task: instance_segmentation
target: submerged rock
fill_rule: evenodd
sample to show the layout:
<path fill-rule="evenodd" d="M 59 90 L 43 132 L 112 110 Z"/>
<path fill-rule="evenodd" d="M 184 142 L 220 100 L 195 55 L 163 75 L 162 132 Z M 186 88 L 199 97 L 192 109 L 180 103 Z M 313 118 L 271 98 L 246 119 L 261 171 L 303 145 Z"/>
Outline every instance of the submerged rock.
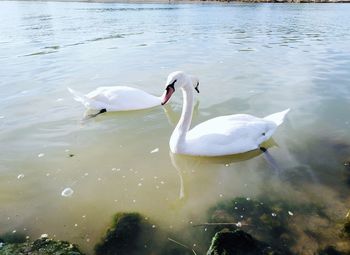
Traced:
<path fill-rule="evenodd" d="M 318 252 L 318 255 L 347 255 L 350 253 L 344 253 L 339 251 L 333 246 L 327 246 L 326 248 Z"/>
<path fill-rule="evenodd" d="M 55 241 L 51 239 L 45 238 L 41 238 L 31 242 L 27 241 L 22 243 L 4 243 L 0 249 L 0 255 L 58 255 L 84 255 L 79 250 L 77 246 L 68 242 L 62 241 Z"/>
<path fill-rule="evenodd" d="M 211 245 L 206 255 L 275 255 L 280 254 L 274 251 L 267 245 L 259 241 L 254 238 L 249 234 L 241 230 L 234 231 L 228 231 L 220 232 L 216 233 L 212 240 Z"/>
<path fill-rule="evenodd" d="M 342 228 L 342 233 L 344 237 L 349 238 L 350 238 L 350 210 L 349 210 L 346 216 L 346 217 L 345 221 L 346 220 Z"/>
<path fill-rule="evenodd" d="M 107 231 L 100 243 L 95 246 L 95 250 L 97 255 L 132 254 L 146 254 L 146 251 L 151 248 L 150 246 L 155 233 L 155 229 L 138 213 L 117 213 L 114 217 L 111 227 Z"/>
<path fill-rule="evenodd" d="M 295 204 L 282 200 L 272 200 L 264 198 L 260 199 L 254 199 L 242 197 L 237 197 L 235 199 L 221 202 L 208 211 L 208 222 L 213 225 L 207 230 L 213 235 L 222 230 L 223 226 L 215 223 L 237 223 L 225 226 L 229 231 L 234 231 L 238 229 L 242 229 L 257 239 L 269 244 L 275 250 L 279 251 L 283 254 L 302 254 L 306 252 L 305 245 L 299 244 L 301 239 L 309 241 L 311 236 L 316 239 L 320 236 L 323 238 L 323 232 L 315 228 L 316 224 L 323 224 L 324 228 L 328 228 L 330 224 L 329 219 L 325 213 L 323 207 L 312 203 L 303 203 Z"/>
<path fill-rule="evenodd" d="M 0 243 L 22 243 L 26 241 L 26 236 L 22 233 L 14 231 L 15 232 L 8 232 L 1 235 L 0 236 Z"/>
<path fill-rule="evenodd" d="M 168 234 L 157 227 L 139 213 L 118 213 L 113 217 L 113 221 L 111 225 L 107 230 L 105 235 L 95 247 L 96 255 L 147 255 L 151 254 L 170 255 L 188 255 L 192 254 L 190 250 L 173 243 L 168 240 Z"/>

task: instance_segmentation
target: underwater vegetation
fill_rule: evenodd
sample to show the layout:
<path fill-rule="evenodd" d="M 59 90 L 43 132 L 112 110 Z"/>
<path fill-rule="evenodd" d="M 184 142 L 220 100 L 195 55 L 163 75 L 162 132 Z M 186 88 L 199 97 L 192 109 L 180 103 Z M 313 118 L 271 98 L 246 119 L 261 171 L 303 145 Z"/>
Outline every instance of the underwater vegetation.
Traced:
<path fill-rule="evenodd" d="M 210 222 L 237 222 L 237 225 L 228 225 L 224 227 L 233 232 L 239 226 L 245 231 L 259 240 L 267 243 L 277 252 L 284 254 L 308 254 L 313 249 L 318 250 L 320 254 L 350 254 L 350 221 L 349 217 L 338 224 L 331 221 L 323 207 L 314 203 L 296 204 L 280 200 L 275 201 L 266 199 L 254 199 L 239 197 L 229 201 L 225 201 L 220 203 L 209 210 L 208 218 Z M 216 232 L 222 227 L 214 225 L 212 232 Z M 311 247 L 300 247 L 303 242 L 308 243 Z M 315 239 L 319 245 L 315 248 Z M 337 253 L 331 253 L 330 251 L 339 252 Z M 230 254 L 239 254 L 237 253 L 227 253 Z M 255 253 L 259 255 L 264 253 Z"/>
<path fill-rule="evenodd" d="M 285 254 L 350 255 L 350 210 L 345 218 L 335 223 L 331 220 L 322 206 L 312 203 L 296 204 L 282 200 L 254 199 L 243 197 L 236 198 L 218 203 L 207 211 L 207 222 L 188 226 L 176 231 L 165 230 L 155 222 L 142 214 L 135 212 L 119 212 L 115 214 L 101 239 L 95 246 L 95 255 L 194 255 L 198 254 L 217 255 L 274 255 Z M 28 241 L 22 233 L 11 233 L 0 235 L 0 255 L 20 254 L 27 255 L 79 255 L 83 254 L 76 245 L 63 241 L 55 241 L 44 236 L 34 241 Z M 317 247 L 307 238 L 319 241 Z M 302 247 L 301 243 L 308 243 L 311 247 Z M 188 245 L 194 241 L 198 242 L 196 246 Z"/>

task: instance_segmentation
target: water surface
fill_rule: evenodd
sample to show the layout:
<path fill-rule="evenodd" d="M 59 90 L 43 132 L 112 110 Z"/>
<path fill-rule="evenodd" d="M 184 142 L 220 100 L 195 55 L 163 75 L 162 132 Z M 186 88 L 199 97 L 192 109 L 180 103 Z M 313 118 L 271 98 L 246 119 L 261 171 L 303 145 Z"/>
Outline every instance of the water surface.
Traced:
<path fill-rule="evenodd" d="M 238 196 L 275 198 L 296 203 L 315 202 L 324 207 L 330 217 L 330 226 L 345 215 L 350 203 L 349 189 L 350 177 L 349 169 L 343 166 L 343 162 L 350 159 L 350 28 L 350 6 L 341 4 L 299 4 L 123 4 L 32 2 L 2 1 L 0 7 L 0 231 L 22 231 L 34 239 L 45 233 L 52 237 L 76 242 L 89 254 L 116 211 L 139 211 L 152 218 L 163 228 L 182 229 L 205 220 L 206 210 L 220 201 Z M 259 152 L 214 160 L 192 157 L 173 156 L 169 152 L 168 141 L 181 110 L 181 94 L 176 95 L 169 106 L 127 113 L 108 113 L 88 121 L 81 121 L 84 111 L 83 106 L 73 100 L 66 88 L 71 87 L 79 91 L 88 92 L 98 86 L 128 85 L 143 89 L 157 95 L 162 94 L 168 72 L 182 69 L 198 76 L 201 82 L 197 108 L 193 120 L 194 124 L 215 116 L 238 113 L 250 113 L 260 117 L 291 107 L 287 120 L 274 135 L 275 146 L 269 149 L 277 168 Z M 307 231 L 301 231 L 299 243 L 292 249 L 298 254 L 310 254 L 325 243 L 308 236 Z M 69 197 L 62 197 L 61 192 L 69 186 L 75 192 Z M 325 228 L 324 224 L 316 221 L 315 227 Z"/>

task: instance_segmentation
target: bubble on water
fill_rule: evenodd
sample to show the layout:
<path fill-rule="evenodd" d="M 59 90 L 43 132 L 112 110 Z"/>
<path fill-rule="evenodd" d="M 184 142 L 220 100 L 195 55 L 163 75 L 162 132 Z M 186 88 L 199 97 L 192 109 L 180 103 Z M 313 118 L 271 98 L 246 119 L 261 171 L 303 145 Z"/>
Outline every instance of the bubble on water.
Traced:
<path fill-rule="evenodd" d="M 158 177 L 156 176 L 153 177 L 154 179 L 158 179 Z"/>
<path fill-rule="evenodd" d="M 65 197 L 69 197 L 72 196 L 72 195 L 74 192 L 71 188 L 67 187 L 69 188 L 65 188 L 61 193 L 61 196 Z"/>
<path fill-rule="evenodd" d="M 142 185 L 142 183 L 138 183 L 138 186 L 141 187 Z"/>
<path fill-rule="evenodd" d="M 159 152 L 159 148 L 156 148 L 151 151 L 150 152 L 151 154 Z"/>
<path fill-rule="evenodd" d="M 160 184 L 164 185 L 166 183 L 163 181 L 161 181 Z"/>
<path fill-rule="evenodd" d="M 60 102 L 64 100 L 63 98 L 60 98 L 56 99 L 56 102 Z"/>
<path fill-rule="evenodd" d="M 136 203 L 136 200 L 134 198 L 133 203 Z"/>
<path fill-rule="evenodd" d="M 86 215 L 82 215 L 82 218 L 86 218 Z"/>
<path fill-rule="evenodd" d="M 19 174 L 17 177 L 17 179 L 21 179 L 24 178 L 24 174 Z"/>
<path fill-rule="evenodd" d="M 84 176 L 88 176 L 90 174 L 88 173 L 84 173 Z"/>
<path fill-rule="evenodd" d="M 278 215 L 275 213 L 271 213 L 272 216 L 275 217 Z"/>
<path fill-rule="evenodd" d="M 249 201 L 252 199 L 249 197 L 247 197 L 246 200 Z"/>
<path fill-rule="evenodd" d="M 96 179 L 99 181 L 103 180 L 99 177 L 99 178 Z"/>
<path fill-rule="evenodd" d="M 13 229 L 12 233 L 16 233 L 18 231 L 14 230 Z"/>
<path fill-rule="evenodd" d="M 45 156 L 45 154 L 43 153 L 39 153 L 38 156 L 40 158 Z"/>
<path fill-rule="evenodd" d="M 236 225 L 238 227 L 242 227 L 242 223 L 241 222 L 237 222 Z"/>
<path fill-rule="evenodd" d="M 48 234 L 44 233 L 46 234 L 41 234 L 40 238 L 48 238 Z"/>
<path fill-rule="evenodd" d="M 235 210 L 238 210 L 238 207 L 234 207 Z"/>
<path fill-rule="evenodd" d="M 226 167 L 230 166 L 228 165 L 230 164 L 225 164 Z"/>
<path fill-rule="evenodd" d="M 157 189 L 161 188 L 157 185 L 156 188 Z"/>
<path fill-rule="evenodd" d="M 156 225 L 152 225 L 152 228 L 156 228 Z"/>
<path fill-rule="evenodd" d="M 295 215 L 290 211 L 288 211 L 288 214 L 291 216 Z"/>
<path fill-rule="evenodd" d="M 77 222 L 76 224 L 74 224 L 75 227 L 79 227 L 78 226 Z"/>
<path fill-rule="evenodd" d="M 219 194 L 219 197 L 223 197 L 223 194 Z"/>

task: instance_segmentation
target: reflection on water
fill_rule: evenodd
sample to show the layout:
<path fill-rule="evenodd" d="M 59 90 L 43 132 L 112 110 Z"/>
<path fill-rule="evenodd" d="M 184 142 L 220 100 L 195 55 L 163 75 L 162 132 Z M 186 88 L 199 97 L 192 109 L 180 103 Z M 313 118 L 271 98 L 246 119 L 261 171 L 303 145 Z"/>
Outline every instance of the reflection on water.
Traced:
<path fill-rule="evenodd" d="M 349 169 L 342 164 L 350 158 L 350 102 L 349 5 L 203 4 L 192 5 L 170 4 L 106 4 L 90 3 L 10 2 L 2 1 L 0 5 L 0 177 L 0 232 L 18 230 L 34 239 L 45 232 L 50 236 L 78 243 L 89 254 L 112 216 L 116 211 L 138 211 L 158 221 L 159 225 L 171 230 L 188 231 L 194 223 L 205 222 L 207 210 L 219 202 L 240 196 L 285 201 L 296 205 L 314 203 L 323 208 L 328 219 L 327 223 L 312 217 L 313 229 L 321 228 L 324 234 L 323 238 L 315 238 L 308 228 L 307 217 L 298 217 L 295 250 L 302 254 L 315 251 L 321 246 L 337 238 L 332 227 L 349 209 Z M 256 151 L 241 155 L 214 159 L 169 155 L 168 140 L 181 111 L 181 95 L 174 95 L 170 107 L 157 107 L 143 111 L 103 114 L 82 122 L 83 107 L 72 99 L 66 88 L 71 87 L 81 91 L 90 91 L 99 86 L 123 85 L 136 87 L 156 95 L 163 93 L 165 80 L 170 71 L 183 70 L 200 77 L 201 89 L 193 119 L 194 125 L 215 116 L 238 113 L 247 113 L 262 117 L 287 108 L 292 108 L 285 122 L 274 135 L 274 141 L 267 145 L 269 154 Z M 69 196 L 60 196 L 68 187 L 74 192 Z"/>

